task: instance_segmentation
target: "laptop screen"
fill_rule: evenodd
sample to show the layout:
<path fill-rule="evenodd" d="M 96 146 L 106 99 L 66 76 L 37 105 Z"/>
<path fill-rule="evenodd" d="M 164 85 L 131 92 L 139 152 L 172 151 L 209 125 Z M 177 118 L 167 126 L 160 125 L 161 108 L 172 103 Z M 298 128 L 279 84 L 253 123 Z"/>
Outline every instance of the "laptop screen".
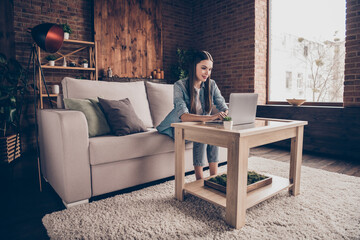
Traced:
<path fill-rule="evenodd" d="M 232 119 L 234 125 L 241 124 L 252 123 L 255 121 L 257 106 L 258 94 L 256 93 L 231 93 L 230 95 L 229 108 L 229 115 Z"/>

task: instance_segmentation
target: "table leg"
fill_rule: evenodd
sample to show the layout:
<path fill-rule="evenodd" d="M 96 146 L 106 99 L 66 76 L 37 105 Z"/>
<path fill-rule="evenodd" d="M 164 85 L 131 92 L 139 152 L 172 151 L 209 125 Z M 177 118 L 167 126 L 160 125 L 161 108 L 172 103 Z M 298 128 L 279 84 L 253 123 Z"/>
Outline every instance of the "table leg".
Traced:
<path fill-rule="evenodd" d="M 183 201 L 184 197 L 185 169 L 185 163 L 184 159 L 185 149 L 184 130 L 180 128 L 176 128 L 174 129 L 175 133 L 175 198 L 181 201 Z"/>
<path fill-rule="evenodd" d="M 292 138 L 291 141 L 291 146 L 290 167 L 290 172 L 289 177 L 290 183 L 294 184 L 293 185 L 290 189 L 289 187 L 289 193 L 295 196 L 299 194 L 300 192 L 300 184 L 301 166 L 302 162 L 303 140 L 303 136 L 304 126 L 301 126 L 297 127 L 296 137 Z"/>
<path fill-rule="evenodd" d="M 230 225 L 237 229 L 242 228 L 245 224 L 246 205 L 247 191 L 247 179 L 248 161 L 248 157 L 249 149 L 247 144 L 243 141 L 239 141 L 239 139 L 235 139 L 228 148 L 227 176 L 227 182 L 226 205 L 226 222 Z"/>

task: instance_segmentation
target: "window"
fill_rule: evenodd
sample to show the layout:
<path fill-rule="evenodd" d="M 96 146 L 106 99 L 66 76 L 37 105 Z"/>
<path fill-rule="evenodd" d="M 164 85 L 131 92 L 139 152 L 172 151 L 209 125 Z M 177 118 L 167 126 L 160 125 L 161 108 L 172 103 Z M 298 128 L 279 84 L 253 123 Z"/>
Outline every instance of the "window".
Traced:
<path fill-rule="evenodd" d="M 298 73 L 297 78 L 297 87 L 298 89 L 302 89 L 304 87 L 303 80 L 303 73 Z"/>
<path fill-rule="evenodd" d="M 270 0 L 269 23 L 269 29 L 270 35 L 269 44 L 269 60 L 268 99 L 270 102 L 275 101 L 286 101 L 287 98 L 302 98 L 307 100 L 307 102 L 336 102 L 341 103 L 343 100 L 343 91 L 345 56 L 345 20 L 346 4 L 345 0 L 335 0 L 331 1 L 325 0 Z"/>
<path fill-rule="evenodd" d="M 286 87 L 287 89 L 291 89 L 292 87 L 292 72 L 286 72 Z"/>

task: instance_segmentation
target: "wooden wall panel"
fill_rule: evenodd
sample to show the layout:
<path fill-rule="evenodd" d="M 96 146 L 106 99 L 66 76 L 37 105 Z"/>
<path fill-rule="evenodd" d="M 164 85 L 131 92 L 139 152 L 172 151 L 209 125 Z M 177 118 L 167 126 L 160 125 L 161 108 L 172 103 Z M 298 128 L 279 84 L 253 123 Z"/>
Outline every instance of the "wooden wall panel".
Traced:
<path fill-rule="evenodd" d="M 94 18 L 95 40 L 98 45 L 98 52 L 97 61 L 99 69 L 105 73 L 108 67 L 112 67 L 113 75 L 117 75 L 120 77 L 145 77 L 150 76 L 151 71 L 157 68 L 163 68 L 163 55 L 161 9 L 160 0 L 94 0 Z"/>

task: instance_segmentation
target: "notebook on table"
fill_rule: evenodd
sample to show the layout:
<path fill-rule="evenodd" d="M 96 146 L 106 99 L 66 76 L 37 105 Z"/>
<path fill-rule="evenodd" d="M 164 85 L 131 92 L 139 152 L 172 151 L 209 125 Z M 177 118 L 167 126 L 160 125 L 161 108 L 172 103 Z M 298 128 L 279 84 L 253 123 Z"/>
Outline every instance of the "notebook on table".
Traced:
<path fill-rule="evenodd" d="M 232 117 L 233 125 L 246 124 L 252 123 L 255 122 L 257 106 L 258 94 L 254 93 L 231 93 L 230 95 L 229 106 L 229 112 L 228 116 Z M 224 122 L 221 120 L 218 120 L 214 121 L 210 121 L 205 123 L 213 123 L 218 124 Z"/>

